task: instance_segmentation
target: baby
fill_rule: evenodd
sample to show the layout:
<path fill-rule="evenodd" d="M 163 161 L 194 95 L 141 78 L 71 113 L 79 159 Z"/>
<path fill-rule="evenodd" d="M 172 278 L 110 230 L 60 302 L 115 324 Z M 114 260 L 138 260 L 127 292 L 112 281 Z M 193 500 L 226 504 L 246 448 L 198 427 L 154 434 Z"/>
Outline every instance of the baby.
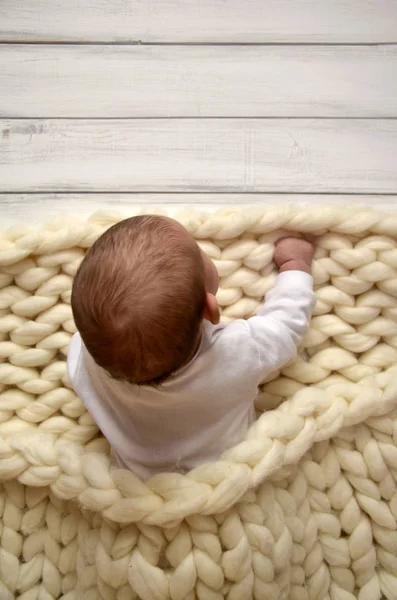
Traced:
<path fill-rule="evenodd" d="M 192 236 L 174 219 L 150 215 L 127 219 L 112 227 L 100 237 L 88 252 L 75 277 L 72 294 L 72 309 L 78 332 L 72 337 L 68 357 L 68 372 L 72 385 L 110 444 L 117 465 L 131 470 L 144 479 L 158 472 L 169 471 L 184 472 L 204 462 L 216 460 L 224 450 L 237 444 L 243 439 L 254 417 L 253 403 L 261 381 L 296 355 L 297 347 L 308 329 L 314 299 L 311 266 L 314 249 L 311 243 L 297 238 L 284 238 L 275 246 L 274 259 L 279 271 L 274 288 L 266 295 L 266 302 L 252 318 L 219 325 L 220 313 L 215 295 L 218 289 L 218 274 L 212 261 L 202 252 Z"/>

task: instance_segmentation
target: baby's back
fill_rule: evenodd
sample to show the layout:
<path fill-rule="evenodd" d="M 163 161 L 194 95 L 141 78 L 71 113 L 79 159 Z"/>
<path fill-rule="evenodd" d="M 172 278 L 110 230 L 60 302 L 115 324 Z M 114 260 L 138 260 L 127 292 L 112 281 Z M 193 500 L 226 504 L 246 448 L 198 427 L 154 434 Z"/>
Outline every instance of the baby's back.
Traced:
<path fill-rule="evenodd" d="M 79 335 L 75 335 L 71 343 L 68 359 L 69 376 L 76 391 L 111 445 L 116 462 L 120 466 L 128 468 L 144 478 L 161 471 L 186 471 L 204 462 L 218 459 L 222 452 L 242 440 L 253 418 L 253 403 L 259 382 L 257 350 L 246 321 L 239 320 L 228 326 L 221 325 L 215 326 L 204 320 L 201 343 L 193 359 L 158 387 L 133 385 L 112 379 L 106 372 L 95 363 L 85 348 Z"/>

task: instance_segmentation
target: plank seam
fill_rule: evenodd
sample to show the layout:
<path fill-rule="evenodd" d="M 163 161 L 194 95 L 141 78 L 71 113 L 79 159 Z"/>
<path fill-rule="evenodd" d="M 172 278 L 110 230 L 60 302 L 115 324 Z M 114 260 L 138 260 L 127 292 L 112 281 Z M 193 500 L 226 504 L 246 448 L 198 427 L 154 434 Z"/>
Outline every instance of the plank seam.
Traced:
<path fill-rule="evenodd" d="M 31 196 L 38 195 L 90 195 L 94 194 L 99 195 L 105 195 L 114 194 L 118 196 L 136 195 L 157 196 L 165 196 L 174 195 L 187 196 L 191 195 L 198 196 L 208 196 L 208 194 L 215 196 L 227 195 L 250 196 L 256 195 L 259 196 L 284 196 L 288 195 L 299 196 L 331 196 L 335 197 L 342 196 L 357 196 L 386 197 L 396 196 L 397 192 L 384 192 L 380 193 L 363 191 L 361 192 L 332 192 L 316 191 L 312 192 L 278 191 L 256 191 L 242 192 L 231 189 L 219 191 L 218 190 L 201 192 L 202 191 L 156 191 L 127 190 L 120 191 L 116 190 L 97 190 L 93 189 L 81 191 L 77 188 L 71 191 L 58 188 L 53 190 L 46 189 L 31 191 L 26 190 L 8 191 L 4 189 L 0 191 L 0 196 L 8 195 L 12 196 L 27 195 Z"/>
<path fill-rule="evenodd" d="M 144 121 L 177 121 L 184 120 L 188 121 L 219 120 L 243 120 L 247 121 L 256 120 L 270 120 L 274 121 L 281 120 L 307 120 L 314 121 L 318 120 L 343 121 L 393 121 L 397 120 L 397 116 L 384 116 L 380 117 L 376 116 L 371 117 L 363 116 L 352 117 L 336 116 L 278 116 L 207 116 L 200 117 L 184 116 L 146 116 L 138 117 L 134 116 L 128 117 L 123 116 L 119 117 L 108 117 L 104 115 L 103 117 L 53 117 L 49 116 L 43 117 L 37 117 L 33 116 L 29 117 L 9 116 L 0 113 L 0 119 L 11 121 L 85 121 L 89 122 L 94 121 Z"/>
<path fill-rule="evenodd" d="M 365 47 L 388 46 L 397 46 L 397 41 L 377 42 L 303 42 L 299 43 L 295 42 L 145 42 L 140 40 L 122 41 L 83 41 L 31 40 L 3 40 L 0 40 L 0 46 L 7 45 L 30 45 L 35 46 L 39 45 L 48 46 L 172 46 L 170 47 L 187 46 L 197 47 L 206 46 L 282 46 L 310 46 L 351 47 L 358 46 Z"/>

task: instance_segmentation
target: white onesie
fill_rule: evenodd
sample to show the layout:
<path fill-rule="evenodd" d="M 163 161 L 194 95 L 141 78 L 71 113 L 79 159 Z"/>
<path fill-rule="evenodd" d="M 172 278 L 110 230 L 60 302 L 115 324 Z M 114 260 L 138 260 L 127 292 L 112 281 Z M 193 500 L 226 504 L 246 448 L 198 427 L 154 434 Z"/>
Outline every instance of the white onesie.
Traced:
<path fill-rule="evenodd" d="M 301 271 L 288 271 L 277 275 L 275 287 L 266 295 L 266 302 L 252 318 L 215 326 L 204 320 L 201 343 L 193 359 L 158 388 L 134 385 L 112 379 L 90 356 L 77 332 L 73 337 L 68 352 L 68 372 L 72 385 L 111 446 L 117 465 L 131 470 L 144 479 L 158 472 L 169 471 L 183 472 L 205 462 L 217 459 L 224 450 L 237 444 L 244 438 L 254 415 L 253 402 L 257 394 L 257 385 L 270 373 L 278 369 L 296 355 L 296 348 L 309 328 L 310 313 L 315 301 L 312 277 Z"/>

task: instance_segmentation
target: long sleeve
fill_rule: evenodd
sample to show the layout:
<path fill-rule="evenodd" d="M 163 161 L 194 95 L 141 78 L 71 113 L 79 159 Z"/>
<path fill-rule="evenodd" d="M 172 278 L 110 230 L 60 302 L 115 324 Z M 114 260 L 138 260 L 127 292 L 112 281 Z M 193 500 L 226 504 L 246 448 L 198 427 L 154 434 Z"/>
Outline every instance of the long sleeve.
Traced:
<path fill-rule="evenodd" d="M 265 302 L 258 311 L 256 316 L 248 319 L 247 323 L 257 348 L 258 359 L 259 377 L 262 377 L 271 372 L 278 369 L 295 356 L 299 344 L 309 328 L 311 311 L 315 303 L 315 296 L 313 290 L 313 280 L 309 274 L 299 271 L 287 271 L 278 275 L 275 286 L 266 296 Z"/>

